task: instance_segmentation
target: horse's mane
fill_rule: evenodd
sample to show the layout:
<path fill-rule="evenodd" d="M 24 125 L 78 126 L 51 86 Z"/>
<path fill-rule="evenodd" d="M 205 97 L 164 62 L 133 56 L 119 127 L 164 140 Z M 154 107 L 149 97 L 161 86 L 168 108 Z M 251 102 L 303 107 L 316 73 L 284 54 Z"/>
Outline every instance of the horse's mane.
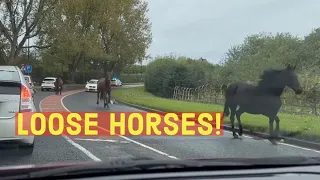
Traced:
<path fill-rule="evenodd" d="M 264 70 L 262 74 L 260 75 L 260 79 L 258 83 L 258 86 L 266 85 L 267 84 L 271 84 L 269 83 L 273 84 L 277 75 L 283 71 L 284 70 L 270 69 L 266 69 L 268 70 Z"/>

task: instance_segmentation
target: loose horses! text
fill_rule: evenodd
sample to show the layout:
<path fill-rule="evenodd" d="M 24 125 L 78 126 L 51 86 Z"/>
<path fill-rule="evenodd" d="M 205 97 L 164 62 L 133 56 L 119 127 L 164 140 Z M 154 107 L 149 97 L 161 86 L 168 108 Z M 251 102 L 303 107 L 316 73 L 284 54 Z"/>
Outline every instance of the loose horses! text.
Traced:
<path fill-rule="evenodd" d="M 119 112 L 112 113 L 100 112 L 71 112 L 56 112 L 34 113 L 27 112 L 25 113 L 17 113 L 16 118 L 16 135 L 20 136 L 37 135 L 35 136 L 46 135 L 50 135 L 57 136 L 61 135 L 72 136 L 113 136 L 117 135 L 132 136 L 214 136 L 219 136 L 223 135 L 223 112 L 214 112 L 163 113 Z"/>

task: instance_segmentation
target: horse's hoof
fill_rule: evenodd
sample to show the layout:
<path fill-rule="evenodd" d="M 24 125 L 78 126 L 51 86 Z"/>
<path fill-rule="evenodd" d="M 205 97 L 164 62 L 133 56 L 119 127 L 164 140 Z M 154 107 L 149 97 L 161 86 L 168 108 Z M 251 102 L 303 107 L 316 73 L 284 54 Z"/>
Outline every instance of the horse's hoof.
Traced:
<path fill-rule="evenodd" d="M 285 140 L 279 137 L 275 137 L 274 139 L 276 142 L 280 142 L 283 143 L 284 141 Z"/>
<path fill-rule="evenodd" d="M 239 136 L 236 134 L 235 134 L 232 136 L 236 139 L 239 139 Z"/>
<path fill-rule="evenodd" d="M 273 139 L 268 140 L 273 144 L 271 145 L 277 145 L 277 141 Z"/>

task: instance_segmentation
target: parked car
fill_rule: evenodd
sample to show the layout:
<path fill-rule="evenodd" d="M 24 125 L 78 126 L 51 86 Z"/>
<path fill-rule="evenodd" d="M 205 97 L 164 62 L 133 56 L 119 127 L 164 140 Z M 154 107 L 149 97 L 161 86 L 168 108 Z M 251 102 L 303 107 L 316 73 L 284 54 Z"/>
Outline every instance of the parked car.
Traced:
<path fill-rule="evenodd" d="M 111 81 L 111 86 L 122 86 L 122 82 L 118 79 L 117 78 L 113 78 Z"/>
<path fill-rule="evenodd" d="M 34 136 L 16 136 L 15 128 L 16 126 L 16 120 L 15 120 L 17 112 L 36 112 L 36 108 L 33 100 L 33 96 L 31 90 L 28 86 L 29 85 L 19 67 L 15 66 L 0 66 L 0 114 L 0 142 L 6 142 L 17 143 L 22 151 L 28 154 L 32 154 L 34 148 L 34 144 L 35 140 Z"/>
<path fill-rule="evenodd" d="M 34 87 L 34 82 L 32 80 L 31 76 L 27 75 L 24 75 L 24 77 L 26 81 L 29 86 L 29 88 L 30 88 L 33 95 L 37 92 L 36 91 Z"/>
<path fill-rule="evenodd" d="M 55 77 L 46 77 L 42 82 L 41 87 L 41 91 L 47 90 L 45 91 L 53 90 L 55 89 L 54 82 L 55 82 L 57 78 Z"/>
<path fill-rule="evenodd" d="M 96 92 L 97 90 L 97 84 L 98 80 L 96 79 L 91 79 L 90 82 L 89 80 L 85 86 L 85 91 L 88 92 L 93 92 L 91 91 Z"/>

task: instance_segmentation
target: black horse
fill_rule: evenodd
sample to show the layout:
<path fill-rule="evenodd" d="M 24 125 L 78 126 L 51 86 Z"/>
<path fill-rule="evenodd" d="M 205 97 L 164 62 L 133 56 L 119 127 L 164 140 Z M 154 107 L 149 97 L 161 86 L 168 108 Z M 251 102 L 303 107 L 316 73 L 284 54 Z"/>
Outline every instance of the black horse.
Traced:
<path fill-rule="evenodd" d="M 260 77 L 261 79 L 256 87 L 246 83 L 232 83 L 227 86 L 226 85 L 222 85 L 225 95 L 226 101 L 224 107 L 224 113 L 225 117 L 230 115 L 229 108 L 231 109 L 231 113 L 230 118 L 232 129 L 233 137 L 237 138 L 242 135 L 243 131 L 242 125 L 240 117 L 243 113 L 256 114 L 256 115 L 260 114 L 269 117 L 269 130 L 270 140 L 273 144 L 277 144 L 275 140 L 279 138 L 279 124 L 280 120 L 277 115 L 279 110 L 282 105 L 282 102 L 280 98 L 286 86 L 294 90 L 296 94 L 302 94 L 302 89 L 298 80 L 298 78 L 295 72 L 295 67 L 288 65 L 287 68 L 280 70 L 271 69 L 269 70 L 265 70 Z M 235 115 L 237 118 L 239 129 L 239 135 L 235 132 L 234 125 Z M 274 121 L 276 121 L 276 131 L 274 134 L 273 127 Z"/>
<path fill-rule="evenodd" d="M 113 72 L 113 71 L 107 73 L 107 77 L 104 78 L 100 78 L 97 83 L 97 100 L 96 104 L 98 105 L 100 100 L 104 100 L 104 107 L 109 109 L 109 107 L 108 103 L 110 103 L 111 93 L 111 79 Z"/>
<path fill-rule="evenodd" d="M 55 91 L 56 95 L 60 94 L 60 96 L 62 91 L 63 85 L 63 79 L 62 81 L 61 76 L 58 76 L 55 82 L 54 81 Z"/>

